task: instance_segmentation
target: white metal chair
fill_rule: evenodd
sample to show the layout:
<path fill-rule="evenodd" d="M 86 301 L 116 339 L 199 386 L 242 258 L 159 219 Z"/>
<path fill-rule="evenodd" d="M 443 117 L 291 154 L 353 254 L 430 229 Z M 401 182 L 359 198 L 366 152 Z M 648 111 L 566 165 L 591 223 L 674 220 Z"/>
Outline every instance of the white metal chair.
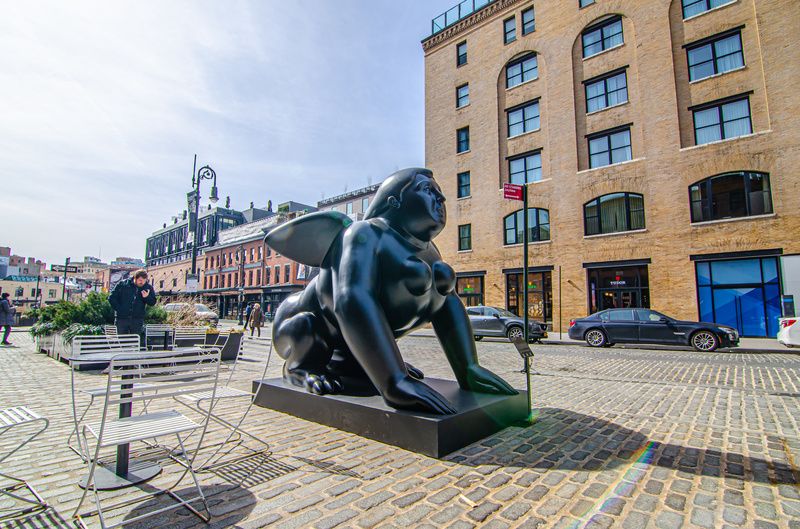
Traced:
<path fill-rule="evenodd" d="M 256 391 L 246 391 L 230 386 L 235 373 L 242 370 L 253 371 L 247 366 L 258 366 L 259 380 L 265 379 L 272 351 L 271 338 L 263 338 L 243 337 L 241 342 L 239 351 L 224 384 L 218 387 L 215 396 L 207 392 L 196 392 L 184 394 L 175 399 L 180 403 L 201 413 L 208 414 L 210 420 L 225 427 L 231 431 L 227 438 L 219 444 L 214 452 L 198 468 L 208 470 L 218 465 L 220 459 L 231 452 L 236 447 L 231 447 L 223 454 L 219 454 L 235 436 L 247 436 L 268 449 L 268 445 L 261 438 L 244 430 L 242 426 L 252 407 L 256 396 L 262 385 L 258 385 Z M 232 399 L 248 399 L 249 403 L 239 418 L 232 421 L 224 419 L 218 413 L 214 413 L 215 407 L 222 401 L 226 401 Z"/>
<path fill-rule="evenodd" d="M 212 515 L 194 470 L 194 456 L 201 447 L 208 423 L 208 413 L 199 421 L 192 420 L 174 409 L 163 409 L 134 416 L 118 418 L 118 407 L 146 402 L 161 401 L 175 402 L 173 398 L 200 391 L 215 395 L 219 374 L 220 354 L 218 350 L 195 350 L 195 351 L 147 353 L 136 355 L 120 355 L 112 360 L 109 368 L 102 417 L 99 423 L 82 423 L 80 433 L 89 469 L 84 490 L 72 517 L 84 528 L 83 518 L 97 514 L 102 529 L 135 523 L 142 519 L 184 506 L 206 523 Z M 101 449 L 175 435 L 181 450 L 180 454 L 169 456 L 181 459 L 180 477 L 170 486 L 148 493 L 141 498 L 103 506 L 95 477 Z M 177 502 L 109 525 L 104 517 L 110 510 L 140 502 L 161 494 L 167 494 Z M 197 494 L 191 497 L 182 497 L 174 491 L 189 473 Z M 183 436 L 196 431 L 200 431 L 196 449 L 192 452 L 186 451 Z M 94 495 L 96 509 L 82 513 L 81 509 L 90 490 Z M 131 383 L 132 379 L 147 379 L 149 388 L 141 388 Z M 201 501 L 207 514 L 203 514 L 191 504 Z M 90 438 L 95 447 L 93 451 L 89 449 Z M 150 390 L 154 387 L 159 390 L 155 393 Z"/>
<path fill-rule="evenodd" d="M 156 343 L 165 350 L 169 348 L 174 342 L 174 326 L 167 324 L 147 324 L 145 327 L 145 349 L 153 349 Z"/>
<path fill-rule="evenodd" d="M 173 346 L 176 347 L 180 346 L 179 342 L 181 342 L 185 345 L 191 347 L 198 345 L 204 345 L 205 343 L 207 329 L 205 327 L 187 326 L 175 326 L 174 331 L 174 335 Z M 185 343 L 189 341 L 189 345 Z"/>
<path fill-rule="evenodd" d="M 104 325 L 103 327 L 104 335 L 109 336 L 116 336 L 118 333 L 116 325 Z"/>
<path fill-rule="evenodd" d="M 21 508 L 0 509 L 0 523 L 41 510 L 47 509 L 48 505 L 42 497 L 23 479 L 0 472 L 0 478 L 11 482 L 0 487 L 0 497 L 5 496 L 14 500 L 15 505 L 22 505 Z M 50 421 L 26 407 L 14 407 L 0 410 L 0 437 L 13 428 L 29 424 L 41 423 L 41 427 L 28 435 L 23 442 L 13 445 L 8 453 L 0 457 L 0 464 L 31 442 L 48 428 Z M 33 499 L 20 495 L 21 490 L 27 490 Z"/>
<path fill-rule="evenodd" d="M 73 421 L 73 428 L 67 440 L 68 447 L 82 458 L 85 452 L 80 445 L 81 440 L 78 434 L 79 423 L 83 420 L 96 399 L 105 396 L 106 387 L 82 388 L 75 388 L 75 371 L 83 367 L 104 367 L 115 357 L 121 354 L 140 354 L 140 335 L 114 335 L 94 336 L 88 335 L 75 336 L 72 341 L 71 354 L 66 359 L 70 366 Z M 89 397 L 89 402 L 78 417 L 77 392 Z M 77 447 L 71 443 L 74 436 L 77 442 Z"/>

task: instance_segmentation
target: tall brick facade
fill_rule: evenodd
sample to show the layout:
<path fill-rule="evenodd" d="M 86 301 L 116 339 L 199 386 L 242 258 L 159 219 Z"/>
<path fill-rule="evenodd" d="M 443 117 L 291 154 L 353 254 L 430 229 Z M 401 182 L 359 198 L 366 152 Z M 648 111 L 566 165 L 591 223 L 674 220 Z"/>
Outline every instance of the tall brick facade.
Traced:
<path fill-rule="evenodd" d="M 682 319 L 712 319 L 737 326 L 744 335 L 774 336 L 777 316 L 792 309 L 785 302 L 792 294 L 786 285 L 798 283 L 786 271 L 799 269 L 791 255 L 800 253 L 800 103 L 798 55 L 800 12 L 793 0 L 737 0 L 685 19 L 680 0 L 600 0 L 580 9 L 578 0 L 555 2 L 498 0 L 423 41 L 425 55 L 426 165 L 433 170 L 448 199 L 448 225 L 435 242 L 462 278 L 458 285 L 465 301 L 517 309 L 522 249 L 520 244 L 506 244 L 504 217 L 521 208 L 521 203 L 502 199 L 502 184 L 509 181 L 509 157 L 539 151 L 542 169 L 536 181 L 528 184 L 529 207 L 549 211 L 549 238 L 530 244 L 530 264 L 537 273 L 528 280 L 533 315 L 565 330 L 570 319 L 609 306 L 647 306 Z M 606 194 L 626 192 L 643 196 L 644 225 L 623 231 L 587 235 L 584 205 Z M 750 133 L 697 146 L 694 125 L 704 104 L 716 101 L 726 105 L 732 95 L 746 99 L 750 114 Z M 739 34 L 744 65 L 703 79 L 690 81 L 687 51 L 711 37 Z M 590 169 L 589 141 L 593 134 L 624 127 L 630 131 L 630 160 Z M 731 191 L 715 186 L 713 199 L 697 203 L 693 219 L 689 187 L 712 176 L 738 172 L 768 174 L 769 188 L 765 195 L 755 183 Z M 587 113 L 586 82 L 616 72 L 626 72 L 627 102 Z M 622 43 L 609 38 L 607 50 L 585 57 L 583 35 L 614 17 L 621 17 Z M 507 110 L 538 99 L 539 128 L 508 138 Z M 507 64 L 533 52 L 539 69 L 536 78 L 506 89 Z M 456 154 L 456 130 L 469 126 L 469 151 Z M 471 249 L 459 251 L 459 226 L 471 226 Z M 535 8 L 535 30 L 523 33 L 522 12 Z M 468 196 L 459 198 L 457 174 L 470 172 Z M 468 84 L 469 104 L 456 107 L 456 88 Z M 514 16 L 516 39 L 505 44 L 504 22 Z M 466 41 L 467 63 L 457 65 L 457 46 Z M 747 216 L 724 213 L 745 206 L 735 201 L 747 200 Z"/>

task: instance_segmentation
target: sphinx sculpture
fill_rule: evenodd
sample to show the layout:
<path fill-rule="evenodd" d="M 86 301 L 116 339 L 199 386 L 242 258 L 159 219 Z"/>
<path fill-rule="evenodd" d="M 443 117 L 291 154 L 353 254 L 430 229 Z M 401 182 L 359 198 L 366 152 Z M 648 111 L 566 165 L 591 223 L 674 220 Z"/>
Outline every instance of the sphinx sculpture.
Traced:
<path fill-rule="evenodd" d="M 329 211 L 307 214 L 277 227 L 266 235 L 265 242 L 276 251 L 302 264 L 319 267 L 319 273 L 304 290 L 289 297 L 278 307 L 273 324 L 273 345 L 285 361 L 283 372 L 285 381 L 317 394 L 341 393 L 355 379 L 374 387 L 390 407 L 445 415 L 455 413 L 453 405 L 439 393 L 424 383 L 422 373 L 403 361 L 396 340 L 421 325 L 431 323 L 461 388 L 468 391 L 512 395 L 518 393 L 500 377 L 479 365 L 471 326 L 463 305 L 454 290 L 456 278 L 453 269 L 443 261 L 432 239 L 443 230 L 446 222 L 445 199 L 430 170 L 412 167 L 392 174 L 379 188 L 363 220 L 355 222 L 341 212 Z"/>

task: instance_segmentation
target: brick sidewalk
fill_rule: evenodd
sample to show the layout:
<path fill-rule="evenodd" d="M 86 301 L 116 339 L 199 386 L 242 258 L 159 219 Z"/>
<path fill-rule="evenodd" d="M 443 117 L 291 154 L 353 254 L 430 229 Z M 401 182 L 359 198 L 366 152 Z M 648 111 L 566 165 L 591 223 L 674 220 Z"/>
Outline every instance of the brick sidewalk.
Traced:
<path fill-rule="evenodd" d="M 271 452 L 201 475 L 212 499 L 212 527 L 275 528 L 388 527 L 519 528 L 548 527 L 699 528 L 738 527 L 800 529 L 800 429 L 800 359 L 796 355 L 680 352 L 625 349 L 592 350 L 574 345 L 536 346 L 534 393 L 537 420 L 532 427 L 508 429 L 439 461 L 257 407 L 248 426 L 270 444 Z M 28 478 L 56 510 L 12 527 L 64 527 L 81 491 L 75 484 L 86 468 L 64 443 L 71 426 L 68 367 L 34 351 L 26 335 L 15 332 L 17 347 L 0 349 L 0 407 L 25 404 L 51 419 L 51 428 L 2 470 Z M 400 341 L 405 358 L 431 376 L 453 378 L 436 342 L 429 338 L 411 336 Z M 518 358 L 508 343 L 483 341 L 478 345 L 481 361 L 521 389 L 525 384 Z M 181 510 L 134 527 L 206 527 Z M 247 389 L 258 369 L 236 375 L 235 385 Z M 105 378 L 89 373 L 79 375 L 81 384 L 95 386 Z M 170 465 L 152 484 L 161 485 L 178 470 Z M 222 440 L 226 431 L 213 428 L 207 442 Z M 280 360 L 271 365 L 271 376 L 280 376 Z M 114 493 L 124 499 L 134 493 L 130 489 Z M 121 519 L 139 512 L 134 508 L 121 512 Z"/>

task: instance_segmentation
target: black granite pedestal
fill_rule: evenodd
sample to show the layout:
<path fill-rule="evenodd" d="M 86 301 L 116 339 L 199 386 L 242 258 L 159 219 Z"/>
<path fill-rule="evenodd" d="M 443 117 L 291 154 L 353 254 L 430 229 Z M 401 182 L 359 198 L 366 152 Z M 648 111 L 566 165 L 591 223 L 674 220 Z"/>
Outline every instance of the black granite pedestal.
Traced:
<path fill-rule="evenodd" d="M 448 399 L 458 410 L 457 414 L 444 416 L 396 410 L 386 405 L 380 395 L 364 396 L 334 395 L 318 396 L 286 383 L 281 379 L 270 379 L 253 382 L 256 393 L 255 404 L 300 418 L 339 429 L 411 451 L 438 458 L 475 442 L 527 418 L 527 397 L 524 392 L 514 396 L 481 394 L 461 390 L 455 381 L 425 378 L 425 382 Z"/>

